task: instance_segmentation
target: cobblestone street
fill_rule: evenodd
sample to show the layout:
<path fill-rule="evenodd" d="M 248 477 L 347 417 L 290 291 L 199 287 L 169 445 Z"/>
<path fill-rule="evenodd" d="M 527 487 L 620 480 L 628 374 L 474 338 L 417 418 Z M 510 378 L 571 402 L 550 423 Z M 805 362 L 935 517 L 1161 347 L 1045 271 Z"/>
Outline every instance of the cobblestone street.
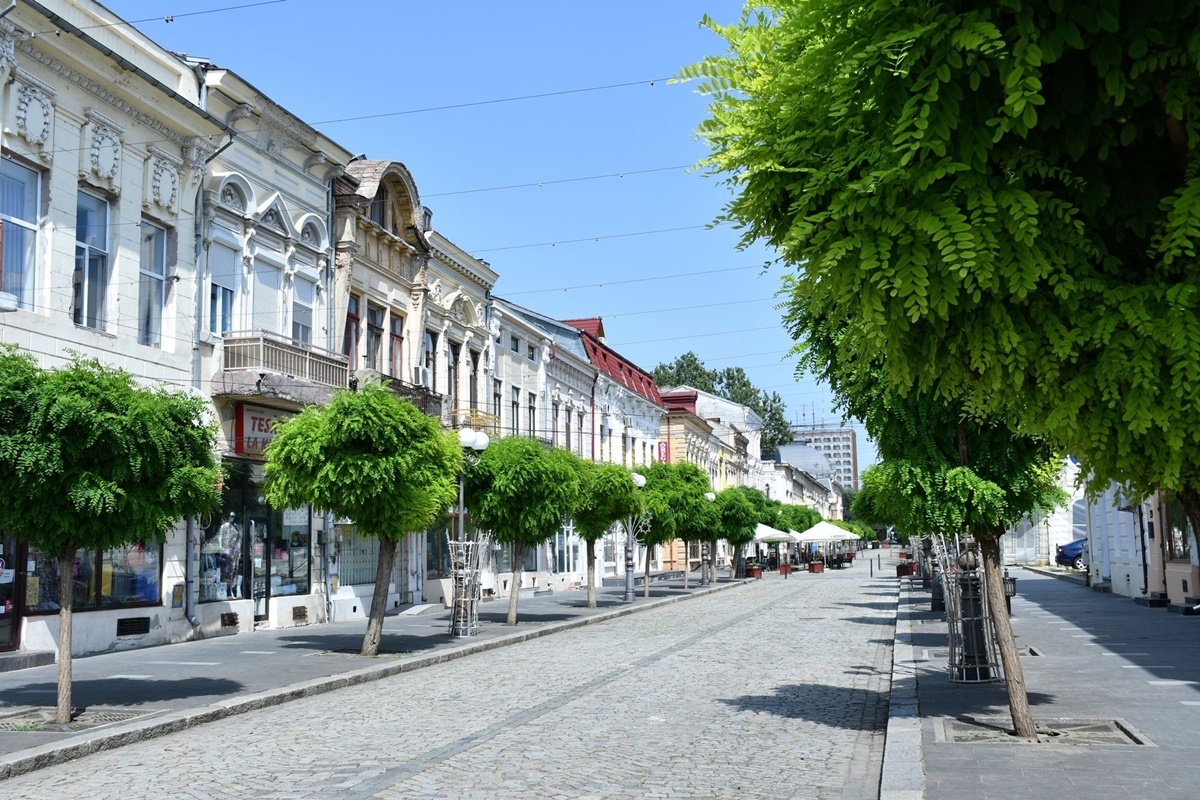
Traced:
<path fill-rule="evenodd" d="M 896 592 L 895 581 L 871 580 L 865 563 L 848 570 L 783 579 L 775 574 L 739 587 L 354 687 L 269 708 L 11 779 L 3 787 L 8 796 L 57 798 L 412 798 L 416 797 L 559 798 L 614 797 L 877 798 L 887 707 Z"/>

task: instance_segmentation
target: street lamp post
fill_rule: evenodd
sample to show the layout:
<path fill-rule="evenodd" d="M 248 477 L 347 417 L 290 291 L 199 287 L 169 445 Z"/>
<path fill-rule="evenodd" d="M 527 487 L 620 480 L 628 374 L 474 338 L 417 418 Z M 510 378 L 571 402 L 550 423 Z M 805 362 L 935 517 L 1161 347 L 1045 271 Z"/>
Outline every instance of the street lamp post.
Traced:
<path fill-rule="evenodd" d="M 710 584 L 709 567 L 710 563 L 709 540 L 702 541 L 701 554 L 701 562 L 702 572 L 700 584 L 703 586 Z M 716 495 L 712 492 L 707 492 L 704 496 L 707 501 L 712 502 L 716 501 Z"/>
<path fill-rule="evenodd" d="M 633 552 L 635 534 L 640 522 L 641 515 L 630 515 L 626 522 L 625 563 L 625 602 L 632 603 L 634 599 L 634 550 Z M 631 475 L 634 485 L 640 490 L 646 485 L 646 478 L 641 474 L 635 472 Z"/>
<path fill-rule="evenodd" d="M 480 544 L 479 540 L 467 541 L 465 529 L 465 466 L 478 462 L 479 456 L 488 446 L 490 439 L 485 432 L 463 428 L 458 431 L 459 442 L 464 452 L 464 466 L 459 475 L 458 519 L 457 535 L 450 545 L 453 591 L 453 600 L 450 633 L 455 636 L 470 636 L 477 632 L 478 555 L 475 550 Z"/>

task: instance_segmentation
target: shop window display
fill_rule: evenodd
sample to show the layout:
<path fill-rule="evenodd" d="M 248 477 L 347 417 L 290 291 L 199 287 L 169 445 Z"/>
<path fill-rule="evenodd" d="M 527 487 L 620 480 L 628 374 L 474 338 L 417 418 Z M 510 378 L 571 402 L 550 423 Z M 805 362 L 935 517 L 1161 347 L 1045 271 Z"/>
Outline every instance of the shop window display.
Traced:
<path fill-rule="evenodd" d="M 73 610 L 80 611 L 161 603 L 161 545 L 138 542 L 102 551 L 77 551 L 71 568 L 74 585 Z M 59 610 L 59 574 L 57 558 L 51 554 L 31 548 L 28 558 L 30 568 L 27 575 L 25 591 L 25 609 L 28 614 L 55 613 Z"/>
<path fill-rule="evenodd" d="M 277 510 L 267 505 L 263 496 L 264 470 L 260 463 L 226 460 L 224 467 L 226 472 L 222 515 L 205 528 L 201 542 L 198 598 L 201 603 L 247 598 L 255 600 L 255 617 L 265 617 L 269 597 L 310 593 L 310 575 L 311 529 L 309 507 Z"/>

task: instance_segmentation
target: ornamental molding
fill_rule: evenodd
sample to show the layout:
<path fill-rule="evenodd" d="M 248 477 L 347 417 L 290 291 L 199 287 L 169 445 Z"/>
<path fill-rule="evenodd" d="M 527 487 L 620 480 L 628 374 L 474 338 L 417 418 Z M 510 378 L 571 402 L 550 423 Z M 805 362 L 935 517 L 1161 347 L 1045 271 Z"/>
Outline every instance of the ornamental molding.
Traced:
<path fill-rule="evenodd" d="M 52 155 L 44 150 L 50 141 L 55 114 L 52 98 L 54 94 L 37 85 L 23 81 L 18 71 L 18 88 L 15 115 L 16 132 L 31 145 L 38 149 L 40 158 L 48 161 Z"/>
<path fill-rule="evenodd" d="M 181 158 L 154 146 L 150 146 L 144 172 L 148 182 L 143 193 L 143 206 L 148 209 L 156 205 L 174 214 L 178 210 L 181 183 L 179 171 L 183 163 Z"/>
<path fill-rule="evenodd" d="M 81 178 L 93 181 L 98 178 L 100 184 L 115 192 L 119 190 L 117 178 L 123 154 L 123 145 L 120 137 L 125 129 L 89 107 L 85 112 L 87 120 L 83 126 L 81 139 L 84 146 L 81 150 L 79 172 Z"/>
<path fill-rule="evenodd" d="M 14 29 L 11 23 L 0 21 L 0 58 L 0 77 L 6 84 L 15 64 L 15 47 L 16 41 L 13 35 Z"/>
<path fill-rule="evenodd" d="M 190 145 L 195 137 L 187 137 L 170 128 L 161 121 L 135 107 L 126 100 L 108 89 L 114 84 L 96 81 L 74 70 L 33 46 L 30 39 L 15 41 L 15 49 L 53 72 L 86 91 L 103 102 L 163 137 L 181 146 Z M 0 70 L 5 70 L 2 52 L 3 47 L 2 36 L 0 36 Z"/>

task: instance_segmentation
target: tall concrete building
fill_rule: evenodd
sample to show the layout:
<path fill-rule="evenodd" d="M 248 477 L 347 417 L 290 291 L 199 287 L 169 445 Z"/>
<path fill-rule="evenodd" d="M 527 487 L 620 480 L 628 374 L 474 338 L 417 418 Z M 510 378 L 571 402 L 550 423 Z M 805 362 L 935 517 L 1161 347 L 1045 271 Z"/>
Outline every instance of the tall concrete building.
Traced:
<path fill-rule="evenodd" d="M 804 441 L 827 457 L 833 469 L 833 475 L 842 486 L 855 490 L 859 489 L 859 476 L 856 437 L 856 432 L 851 428 L 821 426 L 795 430 L 795 441 Z"/>

